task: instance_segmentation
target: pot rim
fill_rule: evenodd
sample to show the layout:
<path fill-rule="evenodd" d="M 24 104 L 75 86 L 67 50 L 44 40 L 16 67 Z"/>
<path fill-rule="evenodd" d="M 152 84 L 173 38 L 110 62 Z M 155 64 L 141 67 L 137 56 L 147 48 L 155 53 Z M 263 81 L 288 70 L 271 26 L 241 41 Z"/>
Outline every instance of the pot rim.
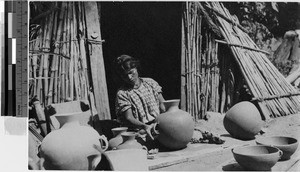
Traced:
<path fill-rule="evenodd" d="M 110 129 L 113 131 L 118 131 L 127 130 L 129 128 L 127 127 L 117 127 L 115 128 Z"/>
<path fill-rule="evenodd" d="M 237 155 L 244 156 L 260 157 L 263 156 L 272 156 L 278 153 L 280 156 L 280 151 L 281 151 L 280 149 L 274 146 L 262 145 L 247 145 L 249 146 L 244 146 L 236 147 L 232 149 L 232 153 Z M 244 148 L 248 148 L 251 147 L 267 147 L 278 150 L 275 152 L 270 153 L 258 154 L 257 155 L 253 154 L 245 154 L 236 152 L 237 150 L 246 149 Z"/>
<path fill-rule="evenodd" d="M 171 99 L 169 100 L 165 100 L 161 102 L 163 103 L 167 103 L 176 102 L 180 102 L 180 99 Z"/>
<path fill-rule="evenodd" d="M 79 115 L 83 113 L 91 113 L 87 111 L 81 111 L 83 112 L 78 112 L 64 113 L 55 114 L 52 116 L 59 117 L 63 117 L 66 116 L 64 117 L 70 116 L 74 116 L 72 115 L 76 116 L 74 115 Z"/>
<path fill-rule="evenodd" d="M 121 135 L 126 136 L 137 136 L 137 133 L 132 131 L 127 131 L 122 133 L 121 134 Z"/>
<path fill-rule="evenodd" d="M 291 145 L 298 144 L 298 139 L 294 138 L 295 137 L 283 136 L 269 136 L 265 137 L 259 137 L 255 139 L 256 143 L 257 143 L 265 145 L 271 145 L 276 147 L 277 146 L 287 146 Z M 273 144 L 265 143 L 264 140 L 268 139 L 266 140 L 271 139 L 287 139 L 292 141 L 294 143 L 286 144 Z"/>

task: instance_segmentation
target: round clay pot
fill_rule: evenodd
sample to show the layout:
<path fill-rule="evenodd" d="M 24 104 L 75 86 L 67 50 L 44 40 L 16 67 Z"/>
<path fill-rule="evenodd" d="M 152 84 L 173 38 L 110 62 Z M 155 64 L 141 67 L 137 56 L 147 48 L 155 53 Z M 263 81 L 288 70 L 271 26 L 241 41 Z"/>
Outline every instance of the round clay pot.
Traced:
<path fill-rule="evenodd" d="M 256 139 L 256 143 L 259 145 L 263 145 L 272 146 L 279 148 L 283 153 L 283 154 L 280 160 L 286 160 L 290 159 L 291 155 L 293 155 L 296 150 L 298 146 L 298 142 L 297 139 L 291 137 L 279 136 L 273 136 L 271 137 L 261 137 Z"/>
<path fill-rule="evenodd" d="M 147 152 L 146 150 L 142 149 L 122 149 L 120 150 L 114 150 L 106 151 L 105 153 L 112 166 L 112 170 L 117 171 L 148 171 Z"/>
<path fill-rule="evenodd" d="M 249 102 L 245 101 L 242 102 L 238 103 L 237 103 L 226 112 L 223 122 L 225 129 L 229 132 L 232 137 L 243 140 L 249 140 L 254 139 L 256 134 L 259 133 L 262 127 L 263 123 L 261 116 L 258 110 L 255 106 L 255 105 Z"/>
<path fill-rule="evenodd" d="M 121 135 L 123 139 L 123 142 L 122 143 L 118 145 L 116 149 L 144 149 L 146 148 L 139 143 L 137 141 L 135 138 L 137 135 L 137 133 L 135 132 L 123 132 Z"/>
<path fill-rule="evenodd" d="M 259 145 L 261 146 L 247 146 L 234 148 L 233 147 L 232 152 L 236 161 L 243 167 L 247 170 L 266 171 L 270 171 L 271 169 L 277 162 L 280 158 L 282 154 L 282 151 L 275 147 L 269 146 L 265 146 Z"/>
<path fill-rule="evenodd" d="M 194 129 L 194 122 L 190 114 L 182 110 L 180 110 L 178 106 L 180 101 L 179 99 L 173 99 L 175 100 L 170 100 L 162 102 L 165 104 L 166 112 L 159 115 L 158 115 L 157 119 L 157 123 L 155 127 L 154 128 L 155 133 L 158 133 L 157 139 L 162 145 L 171 150 L 175 150 L 185 148 L 190 141 L 192 137 Z"/>
<path fill-rule="evenodd" d="M 109 143 L 109 149 L 113 149 L 115 148 L 123 142 L 123 138 L 122 138 L 121 134 L 127 131 L 128 127 L 116 127 L 118 128 L 113 128 L 112 130 L 114 137 L 111 139 L 110 139 L 108 143 Z"/>
<path fill-rule="evenodd" d="M 61 128 L 53 131 L 48 134 L 43 140 L 41 144 L 40 150 L 40 154 L 42 159 L 44 169 L 49 170 L 93 170 L 101 160 L 101 154 L 96 148 L 95 150 L 95 145 L 103 149 L 102 151 L 106 150 L 108 146 L 108 142 L 105 136 L 100 136 L 96 130 L 91 127 L 87 126 L 81 126 L 78 120 L 81 116 L 80 117 L 81 113 L 74 113 L 70 114 L 65 114 L 57 115 L 56 117 L 60 123 Z"/>

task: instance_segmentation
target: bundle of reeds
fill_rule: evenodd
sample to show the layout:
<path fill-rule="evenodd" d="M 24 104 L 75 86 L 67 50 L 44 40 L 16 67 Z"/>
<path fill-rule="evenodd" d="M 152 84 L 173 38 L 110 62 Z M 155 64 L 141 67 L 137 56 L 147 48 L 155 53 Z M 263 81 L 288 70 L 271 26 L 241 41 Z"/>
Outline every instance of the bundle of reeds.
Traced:
<path fill-rule="evenodd" d="M 194 3 L 187 2 L 184 10 L 182 22 L 182 48 L 182 93 L 181 107 L 190 113 L 196 119 L 202 119 L 207 111 L 218 111 L 220 99 L 219 96 L 219 77 L 220 79 L 218 63 L 218 45 L 215 41 L 215 38 L 213 33 L 207 29 L 203 23 L 203 18 L 201 14 L 201 9 Z"/>
<path fill-rule="evenodd" d="M 270 61 L 267 57 L 265 52 L 259 49 L 240 24 L 236 16 L 232 16 L 226 8 L 220 2 L 205 2 L 205 6 L 217 20 L 222 34 L 226 41 L 220 41 L 220 42 L 228 45 L 232 51 L 240 69 L 249 88 L 253 97 L 252 101 L 257 102 L 261 111 L 265 118 L 283 116 L 299 112 L 300 108 L 300 98 L 299 93 L 291 84 L 287 82 L 283 76 Z"/>
<path fill-rule="evenodd" d="M 55 2 L 57 8 L 50 13 L 40 24 L 40 33 L 30 39 L 30 71 L 31 71 L 29 79 L 33 81 L 33 84 L 30 95 L 36 95 L 44 107 L 53 103 L 60 103 L 68 101 L 81 100 L 87 100 L 88 98 L 89 85 L 86 52 L 86 30 L 84 5 L 83 2 Z"/>

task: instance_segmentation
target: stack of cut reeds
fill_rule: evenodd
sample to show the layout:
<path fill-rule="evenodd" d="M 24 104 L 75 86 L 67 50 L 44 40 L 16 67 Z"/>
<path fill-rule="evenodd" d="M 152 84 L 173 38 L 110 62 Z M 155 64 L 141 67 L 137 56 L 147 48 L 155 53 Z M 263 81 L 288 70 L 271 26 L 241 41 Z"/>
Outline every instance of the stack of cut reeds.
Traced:
<path fill-rule="evenodd" d="M 201 10 L 196 3 L 187 2 L 184 11 L 182 21 L 182 59 L 181 61 L 182 65 L 181 69 L 182 77 L 182 107 L 191 114 L 196 119 L 202 119 L 207 111 L 219 111 L 219 72 L 217 52 L 218 50 L 218 45 L 215 41 L 214 35 L 208 28 L 204 29 L 203 22 L 203 18 L 201 14 Z"/>
<path fill-rule="evenodd" d="M 228 10 L 224 7 L 222 3 L 216 2 L 205 2 L 205 6 L 217 20 L 222 34 L 225 39 L 224 43 L 228 45 L 231 49 L 249 88 L 253 97 L 252 101 L 258 102 L 259 107 L 265 118 L 284 116 L 297 113 L 300 109 L 300 94 L 291 84 L 287 82 L 283 76 L 270 61 L 263 50 L 262 52 L 241 26 L 236 16 L 231 15 Z"/>
<path fill-rule="evenodd" d="M 29 95 L 34 96 L 35 94 L 43 106 L 46 106 L 53 103 L 59 103 L 67 101 L 80 100 L 88 100 L 89 85 L 87 63 L 85 41 L 86 43 L 86 34 L 85 15 L 83 2 L 55 2 L 58 10 L 53 10 L 40 24 L 40 29 L 35 36 L 30 38 L 29 50 L 29 65 L 30 71 L 29 78 L 31 85 Z"/>

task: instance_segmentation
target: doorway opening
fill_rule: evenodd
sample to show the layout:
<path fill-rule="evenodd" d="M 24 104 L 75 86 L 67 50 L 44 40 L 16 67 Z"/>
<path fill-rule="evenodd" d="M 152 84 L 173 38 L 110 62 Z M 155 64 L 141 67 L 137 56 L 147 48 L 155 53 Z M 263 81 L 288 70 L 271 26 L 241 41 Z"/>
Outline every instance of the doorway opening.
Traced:
<path fill-rule="evenodd" d="M 181 25 L 182 3 L 168 2 L 104 2 L 99 4 L 101 5 L 101 25 L 102 39 L 106 41 L 103 44 L 103 53 L 105 66 L 109 100 L 112 120 L 115 116 L 115 96 L 118 89 L 121 85 L 120 81 L 115 72 L 113 64 L 115 58 L 123 54 L 129 55 L 139 59 L 141 63 L 141 70 L 139 73 L 141 77 L 149 77 L 157 81 L 163 87 L 163 95 L 165 99 L 180 99 L 181 77 L 180 78 L 181 56 Z"/>

